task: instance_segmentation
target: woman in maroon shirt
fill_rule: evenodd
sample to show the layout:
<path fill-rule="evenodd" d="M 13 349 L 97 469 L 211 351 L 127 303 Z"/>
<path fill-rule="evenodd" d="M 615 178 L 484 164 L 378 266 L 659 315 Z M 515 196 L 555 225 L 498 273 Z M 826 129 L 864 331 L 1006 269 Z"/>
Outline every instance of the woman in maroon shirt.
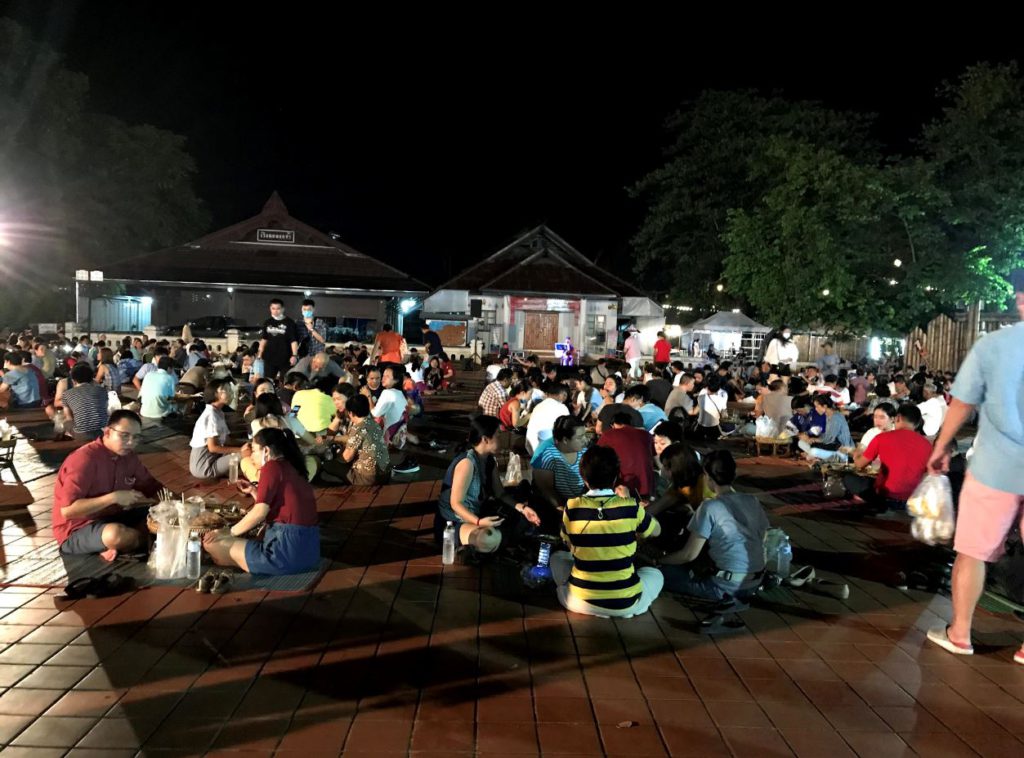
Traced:
<path fill-rule="evenodd" d="M 258 432 L 252 441 L 252 458 L 262 467 L 257 488 L 247 484 L 239 485 L 242 492 L 253 496 L 256 502 L 246 515 L 230 529 L 231 537 L 220 533 L 209 533 L 204 540 L 204 547 L 218 566 L 237 566 L 250 573 L 276 575 L 298 573 L 317 566 L 320 559 L 320 538 L 315 495 L 308 481 L 304 458 L 290 429 L 266 428 Z M 264 523 L 268 525 L 262 541 L 245 539 L 238 537 Z"/>

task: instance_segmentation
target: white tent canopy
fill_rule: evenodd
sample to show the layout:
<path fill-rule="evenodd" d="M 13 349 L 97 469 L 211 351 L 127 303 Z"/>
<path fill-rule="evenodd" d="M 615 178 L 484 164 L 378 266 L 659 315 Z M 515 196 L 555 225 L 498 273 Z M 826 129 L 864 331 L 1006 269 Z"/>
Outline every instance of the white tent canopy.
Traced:
<path fill-rule="evenodd" d="M 624 317 L 641 317 L 663 319 L 664 315 L 663 308 L 648 298 L 644 297 L 624 297 L 622 299 L 622 308 L 620 313 Z"/>
<path fill-rule="evenodd" d="M 724 355 L 733 354 L 753 357 L 770 328 L 758 323 L 742 313 L 726 312 L 719 312 L 681 328 L 681 346 L 687 350 L 695 340 L 700 342 L 702 352 L 713 346 L 718 353 Z"/>
<path fill-rule="evenodd" d="M 770 328 L 756 322 L 744 314 L 731 312 L 717 312 L 711 316 L 697 321 L 683 328 L 684 331 L 719 332 L 752 332 L 762 334 L 769 332 Z"/>

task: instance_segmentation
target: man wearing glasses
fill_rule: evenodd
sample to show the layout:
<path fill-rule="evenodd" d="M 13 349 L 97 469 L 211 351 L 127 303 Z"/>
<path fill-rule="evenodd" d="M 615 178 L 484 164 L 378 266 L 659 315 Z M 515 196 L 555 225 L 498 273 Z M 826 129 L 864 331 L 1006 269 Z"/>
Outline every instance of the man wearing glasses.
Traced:
<path fill-rule="evenodd" d="M 101 438 L 78 449 L 65 460 L 58 473 L 54 492 L 53 529 L 63 555 L 100 553 L 106 560 L 113 560 L 119 552 L 135 552 L 146 544 L 146 508 L 136 505 L 146 497 L 153 497 L 162 487 L 142 463 L 134 451 L 141 431 L 141 419 L 135 412 L 120 409 L 111 414 Z"/>

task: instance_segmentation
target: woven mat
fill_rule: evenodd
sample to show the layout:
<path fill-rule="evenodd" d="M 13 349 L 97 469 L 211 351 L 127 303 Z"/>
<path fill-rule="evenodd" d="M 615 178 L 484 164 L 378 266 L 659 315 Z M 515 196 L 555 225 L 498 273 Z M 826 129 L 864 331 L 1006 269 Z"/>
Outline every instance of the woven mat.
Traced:
<path fill-rule="evenodd" d="M 9 586 L 26 586 L 52 588 L 63 588 L 70 582 L 83 577 L 101 577 L 115 572 L 134 579 L 138 586 L 190 586 L 192 581 L 184 579 L 163 580 L 155 578 L 147 563 L 133 560 L 117 560 L 109 563 L 97 555 L 61 556 L 56 542 L 51 542 L 10 562 L 3 570 L 2 584 Z M 304 592 L 314 587 L 332 563 L 329 558 L 321 558 L 319 565 L 309 571 L 283 576 L 249 575 L 237 570 L 226 569 L 234 575 L 232 590 L 252 589 L 272 592 Z M 203 572 L 216 567 L 204 561 Z"/>

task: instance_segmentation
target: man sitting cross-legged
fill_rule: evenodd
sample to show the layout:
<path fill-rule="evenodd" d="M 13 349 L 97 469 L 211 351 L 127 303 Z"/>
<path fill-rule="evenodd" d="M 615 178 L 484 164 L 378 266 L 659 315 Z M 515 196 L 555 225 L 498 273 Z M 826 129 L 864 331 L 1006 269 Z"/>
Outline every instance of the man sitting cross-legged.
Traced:
<path fill-rule="evenodd" d="M 135 413 L 126 409 L 113 412 L 101 438 L 78 449 L 65 460 L 58 473 L 54 492 L 53 529 L 63 555 L 98 553 L 111 561 L 120 552 L 135 551 L 145 544 L 146 509 L 132 507 L 146 496 L 153 497 L 162 486 L 144 466 L 134 451 L 141 431 L 141 418 Z"/>

